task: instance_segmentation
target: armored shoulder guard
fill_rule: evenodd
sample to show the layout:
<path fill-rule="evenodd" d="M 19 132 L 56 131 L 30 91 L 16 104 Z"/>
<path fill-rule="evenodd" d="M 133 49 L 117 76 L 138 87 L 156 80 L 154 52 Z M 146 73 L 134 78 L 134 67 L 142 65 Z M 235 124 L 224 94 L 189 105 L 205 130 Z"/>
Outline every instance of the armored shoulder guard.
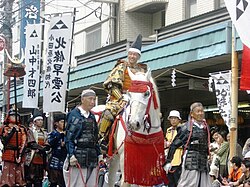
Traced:
<path fill-rule="evenodd" d="M 127 65 L 127 62 L 126 61 L 122 59 L 118 59 L 116 64 L 115 67 L 118 65 L 123 64 Z"/>
<path fill-rule="evenodd" d="M 147 72 L 148 71 L 147 64 L 138 63 L 138 65 L 142 70 L 143 68 L 144 72 Z"/>

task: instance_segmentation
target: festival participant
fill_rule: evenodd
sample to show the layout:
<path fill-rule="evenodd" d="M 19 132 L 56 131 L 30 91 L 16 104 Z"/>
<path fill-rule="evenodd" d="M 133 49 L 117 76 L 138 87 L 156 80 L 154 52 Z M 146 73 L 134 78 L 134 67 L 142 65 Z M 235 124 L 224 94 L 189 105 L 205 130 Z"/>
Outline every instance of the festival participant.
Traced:
<path fill-rule="evenodd" d="M 243 187 L 250 187 L 250 160 L 248 159 L 243 158 L 245 159 L 242 162 L 241 167 L 243 174 L 239 180 L 235 182 L 229 182 L 229 186 L 232 187 L 236 186 Z"/>
<path fill-rule="evenodd" d="M 82 90 L 81 99 L 81 104 L 70 111 L 67 117 L 66 135 L 66 139 L 65 141 L 68 155 L 69 165 L 68 171 L 69 175 L 69 180 L 65 182 L 67 186 L 75 186 L 73 187 L 84 186 L 93 187 L 97 185 L 98 171 L 98 158 L 102 159 L 101 156 L 100 149 L 98 143 L 98 128 L 97 123 L 94 116 L 90 110 L 94 107 L 96 99 L 96 94 L 92 89 Z"/>
<path fill-rule="evenodd" d="M 227 161 L 229 153 L 229 144 L 226 140 L 227 132 L 224 130 L 222 130 L 218 132 L 218 141 L 220 145 L 219 149 L 216 151 L 215 152 L 218 157 L 217 156 L 219 167 L 219 173 L 223 178 L 228 176 L 228 172 Z"/>
<path fill-rule="evenodd" d="M 27 187 L 32 187 L 33 183 L 35 187 L 42 187 L 42 181 L 44 178 L 45 173 L 46 169 L 47 159 L 47 155 L 46 151 L 50 149 L 48 144 L 47 141 L 47 133 L 43 128 L 43 117 L 41 113 L 37 111 L 34 115 L 33 121 L 34 123 L 34 128 L 30 127 L 27 132 L 28 134 L 28 142 L 27 146 L 28 150 L 26 157 L 25 169 L 26 177 Z"/>
<path fill-rule="evenodd" d="M 106 104 L 106 108 L 103 113 L 99 125 L 99 134 L 101 141 L 101 148 L 103 152 L 107 151 L 109 131 L 113 122 L 115 118 L 121 111 L 127 102 L 126 96 L 125 98 L 123 94 L 129 89 L 131 82 L 131 78 L 129 77 L 127 68 L 129 67 L 132 73 L 141 72 L 147 72 L 147 65 L 139 63 L 137 63 L 141 56 L 142 35 L 138 35 L 136 40 L 129 49 L 128 54 L 127 61 L 123 60 L 118 60 L 115 66 L 112 70 L 105 82 L 103 84 L 104 88 L 110 96 L 108 101 Z"/>
<path fill-rule="evenodd" d="M 167 173 L 170 171 L 172 166 L 171 163 L 172 160 L 177 148 L 184 145 L 184 151 L 182 169 L 180 179 L 178 182 L 178 187 L 211 187 L 211 181 L 209 175 L 208 160 L 209 150 L 210 136 L 208 127 L 204 119 L 204 109 L 202 104 L 198 102 L 194 102 L 190 107 L 190 118 L 187 123 L 186 123 L 178 129 L 178 132 L 170 147 L 164 168 Z"/>
<path fill-rule="evenodd" d="M 239 180 L 243 173 L 242 172 L 241 165 L 242 161 L 240 157 L 239 156 L 235 156 L 230 160 L 231 164 L 231 169 L 229 171 L 229 175 L 226 180 L 226 178 L 224 178 L 222 182 L 224 185 L 228 185 L 228 182 L 235 182 Z"/>
<path fill-rule="evenodd" d="M 242 154 L 243 150 L 241 145 L 237 142 L 236 143 L 236 154 L 239 158 L 240 157 L 241 160 L 243 160 L 243 158 L 244 158 Z M 227 140 L 230 146 L 230 133 L 228 133 L 227 136 Z M 228 159 L 228 165 L 230 165 L 230 159 Z"/>
<path fill-rule="evenodd" d="M 50 133 L 48 135 L 48 142 L 51 148 L 51 156 L 49 160 L 48 174 L 48 178 L 50 182 L 50 187 L 57 187 L 57 185 L 60 187 L 65 187 L 65 184 L 63 176 L 63 167 L 64 159 L 65 161 L 67 155 L 67 151 L 65 145 L 64 136 L 65 138 L 64 123 L 65 115 L 61 114 L 58 114 L 54 116 L 54 130 Z"/>
<path fill-rule="evenodd" d="M 168 176 L 169 182 L 168 187 L 176 187 L 181 173 L 182 150 L 183 151 L 182 147 L 178 147 L 180 148 L 177 148 L 173 157 L 173 160 L 171 161 L 172 169 L 171 167 L 171 172 L 168 172 Z M 175 137 L 177 133 L 177 127 L 180 126 L 181 119 L 179 111 L 175 110 L 171 110 L 169 114 L 168 119 L 170 121 L 171 127 L 168 128 L 166 132 L 166 147 L 168 150 Z"/>
<path fill-rule="evenodd" d="M 14 109 L 10 109 L 8 113 L 7 117 L 4 123 L 4 125 L 0 130 L 0 136 L 2 140 L 4 147 L 2 158 L 3 162 L 3 169 L 2 174 L 0 178 L 0 186 L 25 186 L 26 183 L 24 177 L 24 153 L 27 137 L 26 131 L 25 127 L 21 125 L 20 114 L 16 111 Z"/>
<path fill-rule="evenodd" d="M 211 178 L 212 186 L 210 187 L 221 187 L 221 184 L 219 180 L 218 181 L 219 172 L 219 168 L 217 166 L 213 165 L 214 166 L 210 167 L 210 171 L 209 174 Z"/>

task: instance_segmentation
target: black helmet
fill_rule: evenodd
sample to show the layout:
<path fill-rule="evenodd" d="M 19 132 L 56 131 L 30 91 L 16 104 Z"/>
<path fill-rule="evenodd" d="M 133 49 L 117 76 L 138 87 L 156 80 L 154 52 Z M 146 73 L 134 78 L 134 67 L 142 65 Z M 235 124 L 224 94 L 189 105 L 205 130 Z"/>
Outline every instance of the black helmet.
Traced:
<path fill-rule="evenodd" d="M 20 116 L 20 115 L 17 110 L 17 113 L 16 110 L 14 109 L 10 109 L 8 112 L 8 116 L 16 115 L 17 114 L 17 116 L 21 117 Z"/>
<path fill-rule="evenodd" d="M 65 115 L 63 114 L 56 114 L 54 117 L 54 122 L 58 122 L 65 119 Z"/>
<path fill-rule="evenodd" d="M 21 122 L 20 119 L 21 121 L 20 117 L 21 117 L 19 113 L 17 112 L 16 111 L 16 110 L 12 108 L 12 109 L 9 110 L 7 114 L 7 116 L 4 122 L 5 126 L 6 125 L 10 123 L 10 116 L 15 116 L 17 113 L 17 116 L 20 118 L 17 119 L 17 123 L 20 123 Z"/>

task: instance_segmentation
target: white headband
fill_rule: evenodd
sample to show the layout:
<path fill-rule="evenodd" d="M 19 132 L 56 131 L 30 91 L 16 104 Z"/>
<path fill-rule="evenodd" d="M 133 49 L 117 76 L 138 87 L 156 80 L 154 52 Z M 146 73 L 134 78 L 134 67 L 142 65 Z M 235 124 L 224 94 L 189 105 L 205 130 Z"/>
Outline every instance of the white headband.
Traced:
<path fill-rule="evenodd" d="M 38 116 L 34 118 L 33 121 L 34 122 L 37 120 L 41 119 L 42 121 L 43 119 L 43 117 L 42 116 Z"/>
<path fill-rule="evenodd" d="M 139 49 L 135 48 L 129 48 L 129 50 L 127 51 L 131 52 L 129 51 L 133 52 L 137 52 L 140 56 L 141 55 L 141 51 Z"/>

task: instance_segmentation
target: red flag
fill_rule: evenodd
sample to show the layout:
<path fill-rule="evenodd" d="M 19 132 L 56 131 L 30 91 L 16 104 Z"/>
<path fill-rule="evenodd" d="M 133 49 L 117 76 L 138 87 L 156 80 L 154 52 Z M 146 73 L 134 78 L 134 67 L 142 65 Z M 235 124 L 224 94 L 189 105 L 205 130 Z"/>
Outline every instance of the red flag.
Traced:
<path fill-rule="evenodd" d="M 249 74 L 250 70 L 250 48 L 248 48 L 245 44 L 243 47 L 242 63 L 241 67 L 241 71 L 240 88 L 242 90 L 250 90 L 250 72 Z"/>

